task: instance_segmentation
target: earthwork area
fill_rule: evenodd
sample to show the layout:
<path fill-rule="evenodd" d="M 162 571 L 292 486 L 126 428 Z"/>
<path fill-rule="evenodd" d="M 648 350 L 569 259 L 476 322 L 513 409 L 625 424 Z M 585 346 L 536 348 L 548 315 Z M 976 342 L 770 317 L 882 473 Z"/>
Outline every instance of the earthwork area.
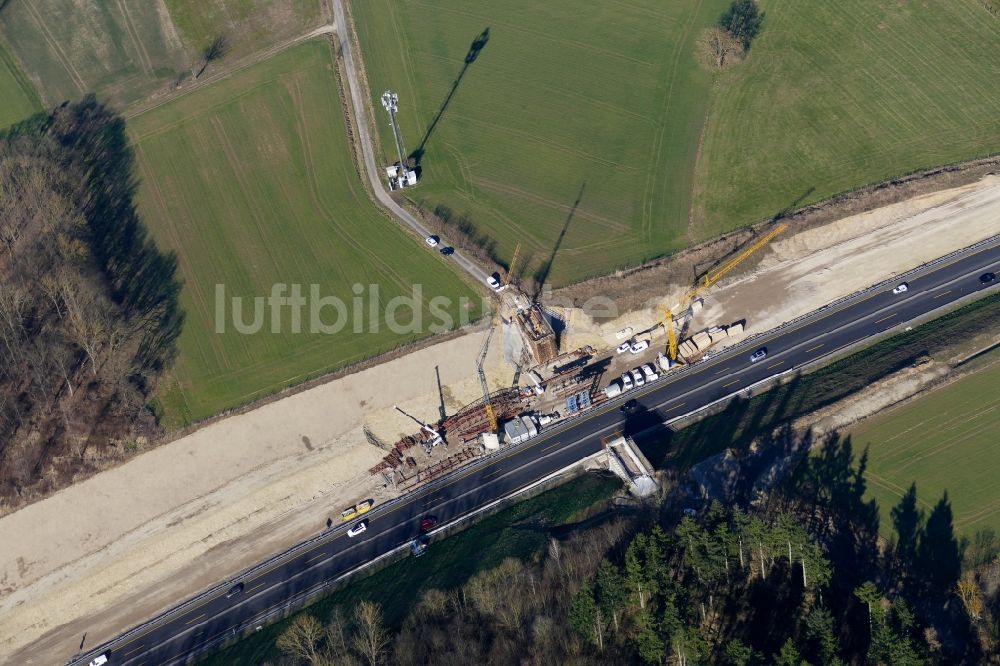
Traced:
<path fill-rule="evenodd" d="M 479 299 L 438 253 L 419 244 L 370 204 L 351 157 L 329 42 L 318 38 L 285 51 L 236 75 L 129 120 L 128 129 L 137 149 L 141 212 L 159 245 L 177 252 L 184 285 L 181 299 L 186 315 L 177 361 L 162 400 L 167 423 L 176 425 L 200 419 L 429 335 L 440 318 L 429 312 L 429 300 L 438 295 L 449 298 L 443 309 L 454 323 L 477 316 Z M 288 308 L 274 333 L 269 309 L 258 332 L 244 335 L 235 329 L 232 297 L 241 297 L 240 321 L 253 322 L 253 298 L 269 296 L 274 283 L 299 284 L 306 299 L 315 283 L 322 297 L 336 296 L 348 305 L 348 323 L 336 334 L 311 333 L 310 309 L 304 308 L 299 332 L 294 332 Z M 373 297 L 378 313 L 395 296 L 410 296 L 415 283 L 423 292 L 421 333 L 395 333 L 368 315 Z M 218 334 L 216 285 L 224 285 L 224 333 Z M 355 285 L 361 285 L 364 307 L 359 318 L 353 307 Z M 328 308 L 322 315 L 327 325 L 337 320 L 336 313 Z M 397 318 L 404 324 L 412 319 L 404 307 Z"/>
<path fill-rule="evenodd" d="M 1000 147 L 1000 92 L 990 51 L 1000 38 L 1000 21 L 984 9 L 982 0 L 961 0 L 925 7 L 889 0 L 826 3 L 761 0 L 766 24 L 745 61 L 719 71 L 703 63 L 701 37 L 728 2 L 668 3 L 645 0 L 579 9 L 579 3 L 563 0 L 538 3 L 441 1 L 433 3 L 372 0 L 352 4 L 384 153 L 395 160 L 392 138 L 378 98 L 386 88 L 399 93 L 399 118 L 408 152 L 418 154 L 423 183 L 408 196 L 427 211 L 439 210 L 474 231 L 506 261 L 520 241 L 527 275 L 539 273 L 558 249 L 547 276 L 556 287 L 653 258 L 832 195 L 915 170 L 997 152 Z"/>

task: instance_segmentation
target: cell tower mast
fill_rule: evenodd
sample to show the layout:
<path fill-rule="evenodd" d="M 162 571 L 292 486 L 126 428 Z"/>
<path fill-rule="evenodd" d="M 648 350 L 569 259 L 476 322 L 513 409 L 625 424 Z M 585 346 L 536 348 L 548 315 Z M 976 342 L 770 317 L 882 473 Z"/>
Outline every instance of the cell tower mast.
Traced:
<path fill-rule="evenodd" d="M 398 127 L 396 116 L 398 109 L 398 96 L 396 92 L 389 90 L 383 93 L 381 100 L 383 106 L 389 114 L 390 118 L 390 123 L 393 133 L 399 157 L 399 165 L 401 170 L 405 173 L 408 169 L 407 165 L 404 159 L 405 152 L 400 129 Z"/>

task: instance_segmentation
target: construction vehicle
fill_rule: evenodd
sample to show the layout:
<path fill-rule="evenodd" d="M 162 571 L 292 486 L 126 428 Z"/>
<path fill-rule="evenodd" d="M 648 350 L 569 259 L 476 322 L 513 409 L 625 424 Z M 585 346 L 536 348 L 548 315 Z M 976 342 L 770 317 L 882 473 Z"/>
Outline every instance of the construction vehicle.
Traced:
<path fill-rule="evenodd" d="M 700 283 L 695 286 L 686 293 L 679 304 L 672 309 L 663 306 L 659 307 L 664 315 L 662 323 L 667 333 L 668 339 L 667 357 L 670 362 L 676 362 L 678 358 L 678 340 L 673 311 L 683 313 L 682 333 L 690 320 L 690 306 L 699 296 L 755 253 L 764 247 L 788 227 L 787 223 L 782 222 L 741 252 L 714 271 L 705 275 Z"/>

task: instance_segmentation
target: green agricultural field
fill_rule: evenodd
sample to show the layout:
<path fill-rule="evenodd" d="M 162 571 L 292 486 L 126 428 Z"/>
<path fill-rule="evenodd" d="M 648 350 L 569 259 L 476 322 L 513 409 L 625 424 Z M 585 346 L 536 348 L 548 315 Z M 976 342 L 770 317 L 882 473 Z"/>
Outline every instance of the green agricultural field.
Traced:
<path fill-rule="evenodd" d="M 391 156 L 393 140 L 378 98 L 387 87 L 399 93 L 399 117 L 408 151 L 417 149 L 464 68 L 463 76 L 423 148 L 422 183 L 409 195 L 433 210 L 440 203 L 470 218 L 478 231 L 496 241 L 498 254 L 508 260 L 519 240 L 531 274 L 559 247 L 549 278 L 557 285 L 643 261 L 687 246 L 693 169 L 712 84 L 711 73 L 697 64 L 695 46 L 699 34 L 721 14 L 728 1 L 666 2 L 659 0 L 582 4 L 574 0 L 468 2 L 464 0 L 418 1 L 370 0 L 352 3 L 384 148 Z M 463 64 L 474 40 L 488 28 L 488 40 L 466 69 Z"/>
<path fill-rule="evenodd" d="M 723 70 L 708 70 L 699 37 L 722 12 L 728 1 L 687 2 L 654 0 L 606 3 L 442 0 L 368 0 L 352 3 L 385 153 L 392 155 L 392 139 L 378 97 L 387 87 L 398 91 L 406 150 L 413 151 L 433 124 L 422 158 L 424 182 L 408 195 L 431 210 L 442 203 L 457 216 L 466 213 L 479 232 L 495 240 L 500 257 L 509 259 L 516 241 L 522 241 L 536 267 L 548 258 L 573 212 L 549 278 L 559 285 L 667 253 L 804 204 L 913 170 L 1000 151 L 1000 67 L 994 51 L 1000 40 L 1000 22 L 977 0 L 925 4 L 892 0 L 847 0 L 833 3 L 759 0 L 767 17 L 746 61 Z M 433 122 L 453 87 L 471 43 L 487 27 L 489 39 L 464 74 L 436 126 Z"/>
<path fill-rule="evenodd" d="M 927 513 L 946 490 L 954 511 L 956 531 L 970 537 L 978 530 L 989 527 L 1000 532 L 1000 486 L 996 482 L 1000 469 L 1000 393 L 996 390 L 1000 377 L 1000 365 L 995 364 L 905 405 L 868 420 L 851 432 L 856 450 L 860 452 L 866 445 L 870 447 L 867 479 L 871 495 L 877 500 L 881 511 L 881 530 L 888 535 L 892 528 L 889 512 L 898 502 L 911 483 L 916 482 L 920 502 Z"/>
<path fill-rule="evenodd" d="M 226 38 L 230 57 L 236 57 L 268 47 L 282 40 L 301 35 L 318 26 L 320 21 L 320 0 L 164 0 L 174 24 L 185 43 L 200 54 L 220 34 Z"/>
<path fill-rule="evenodd" d="M 225 35 L 230 59 L 265 48 L 316 26 L 319 21 L 319 0 L 89 0 L 85 2 L 69 0 L 35 0 L 2 3 L 0 14 L 0 33 L 46 103 L 50 105 L 81 98 L 90 91 L 109 102 L 123 106 L 189 78 L 201 66 L 201 55 L 215 36 Z"/>
<path fill-rule="evenodd" d="M 46 103 L 50 105 L 81 98 L 90 91 L 115 104 L 131 101 L 180 76 L 191 63 L 185 48 L 178 39 L 167 15 L 159 10 L 160 2 L 124 2 L 117 0 L 95 0 L 87 2 L 71 2 L 67 0 L 34 0 L 30 2 L 7 2 L 0 14 L 0 32 Z"/>
<path fill-rule="evenodd" d="M 162 397 L 168 423 L 182 423 L 207 416 L 428 335 L 428 326 L 442 320 L 426 302 L 435 295 L 451 298 L 443 310 L 459 322 L 462 296 L 468 298 L 466 318 L 478 314 L 478 299 L 442 257 L 402 231 L 370 204 L 352 161 L 329 43 L 316 39 L 283 52 L 236 75 L 130 120 L 128 129 L 136 146 L 140 181 L 140 210 L 160 246 L 177 251 L 184 285 L 181 301 L 187 316 L 172 384 Z M 253 297 L 268 297 L 274 283 L 302 284 L 302 295 L 309 298 L 310 285 L 317 284 L 321 297 L 337 296 L 346 304 L 348 325 L 337 334 L 312 333 L 308 306 L 303 310 L 297 334 L 288 308 L 282 308 L 277 332 L 271 333 L 271 309 L 262 309 L 262 329 L 254 335 L 237 332 L 229 297 L 242 297 L 241 322 L 253 323 Z M 366 307 L 377 284 L 377 305 L 384 308 L 395 296 L 410 295 L 412 282 L 423 286 L 422 331 L 395 335 L 379 317 L 371 318 Z M 216 285 L 225 285 L 224 333 L 218 334 Z M 363 285 L 361 319 L 355 315 L 353 285 Z M 331 308 L 321 313 L 323 325 L 334 325 L 339 315 Z M 395 314 L 402 325 L 411 321 L 405 306 Z"/>
<path fill-rule="evenodd" d="M 3 102 L 0 106 L 0 129 L 4 129 L 42 109 L 42 104 L 37 92 L 21 72 L 18 66 L 4 46 L 0 43 L 0 98 Z"/>
<path fill-rule="evenodd" d="M 837 193 L 927 167 L 959 161 L 1000 151 L 1000 63 L 995 54 L 1000 38 L 1000 19 L 986 11 L 983 0 L 919 3 L 890 0 L 845 0 L 841 2 L 791 2 L 787 0 L 760 0 L 766 15 L 763 31 L 746 63 L 721 75 L 705 137 L 702 159 L 697 172 L 696 238 L 708 238 L 743 224 L 767 218 L 786 207 L 819 201 Z"/>

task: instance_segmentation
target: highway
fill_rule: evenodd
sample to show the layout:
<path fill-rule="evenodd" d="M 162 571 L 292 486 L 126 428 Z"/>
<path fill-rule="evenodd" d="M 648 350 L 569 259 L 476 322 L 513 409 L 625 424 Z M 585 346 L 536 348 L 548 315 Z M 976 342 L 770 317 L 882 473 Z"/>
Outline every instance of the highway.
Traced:
<path fill-rule="evenodd" d="M 898 295 L 891 292 L 896 283 L 851 298 L 810 317 L 757 338 L 754 345 L 721 353 L 690 368 L 629 392 L 583 415 L 548 428 L 537 437 L 411 493 L 403 501 L 377 506 L 368 514 L 369 530 L 353 539 L 346 536 L 346 526 L 335 526 L 324 539 L 247 577 L 230 581 L 217 593 L 166 614 L 150 626 L 90 651 L 69 663 L 86 665 L 97 654 L 107 653 L 110 666 L 176 664 L 226 636 L 242 630 L 268 609 L 279 607 L 295 595 L 341 575 L 417 537 L 421 516 L 438 516 L 442 525 L 529 485 L 600 450 L 602 437 L 626 426 L 620 405 L 631 398 L 664 422 L 696 410 L 775 375 L 800 368 L 835 351 L 862 342 L 885 331 L 982 290 L 995 289 L 998 281 L 983 286 L 978 277 L 986 271 L 1000 272 L 1000 245 L 959 255 L 906 277 L 910 289 Z M 243 593 L 227 599 L 225 590 L 240 579 L 244 584 Z M 749 356 L 757 348 L 767 348 L 767 358 L 751 364 Z M 433 543 L 425 556 L 434 558 Z"/>

